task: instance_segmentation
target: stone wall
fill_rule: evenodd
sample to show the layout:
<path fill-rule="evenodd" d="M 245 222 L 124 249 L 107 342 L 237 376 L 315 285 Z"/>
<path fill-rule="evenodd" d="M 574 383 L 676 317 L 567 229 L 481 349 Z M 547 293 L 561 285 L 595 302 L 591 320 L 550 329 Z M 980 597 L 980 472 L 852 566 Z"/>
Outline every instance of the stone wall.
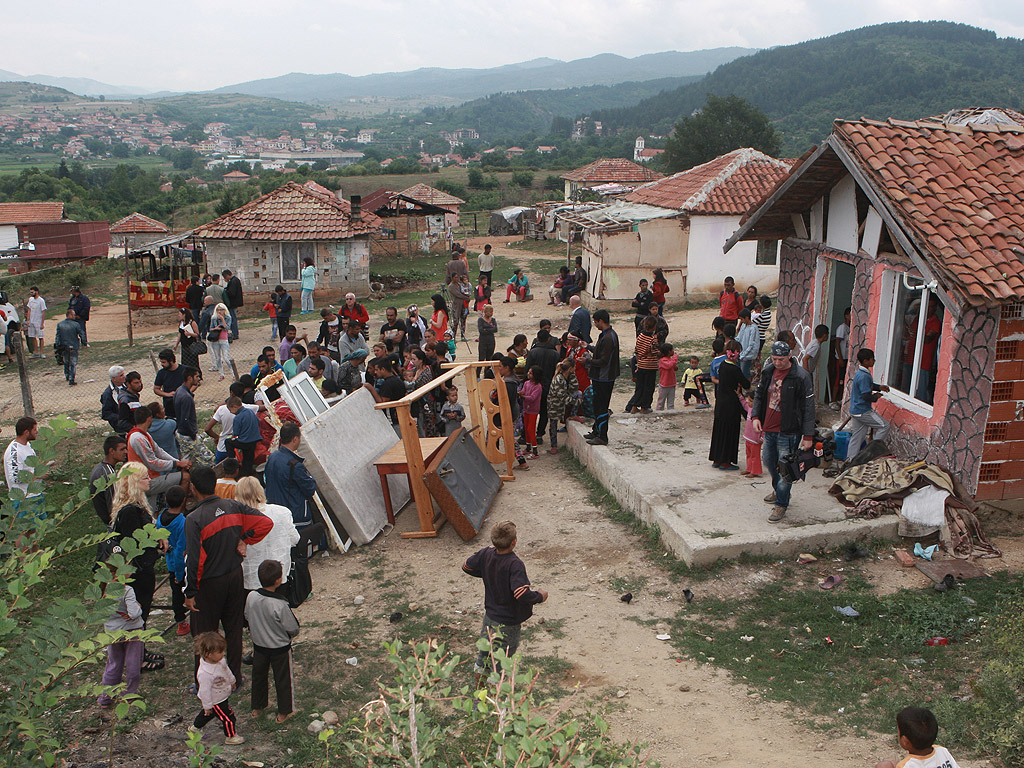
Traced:
<path fill-rule="evenodd" d="M 265 241 L 206 240 L 208 270 L 216 273 L 229 268 L 240 280 L 246 294 L 267 294 L 279 283 L 284 285 L 291 291 L 299 291 L 300 280 L 282 280 L 280 243 Z M 338 241 L 320 241 L 309 243 L 318 275 L 317 296 L 335 301 L 346 292 L 351 291 L 361 298 L 369 295 L 369 268 L 370 240 L 368 236 Z"/>

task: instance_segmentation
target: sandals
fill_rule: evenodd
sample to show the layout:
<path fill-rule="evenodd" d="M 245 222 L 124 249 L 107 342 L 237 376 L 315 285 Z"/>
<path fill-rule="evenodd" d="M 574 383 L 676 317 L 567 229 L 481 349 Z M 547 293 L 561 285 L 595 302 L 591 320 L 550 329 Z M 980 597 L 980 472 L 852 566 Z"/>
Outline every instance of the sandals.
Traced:
<path fill-rule="evenodd" d="M 163 658 L 155 659 L 148 658 L 150 654 L 146 654 L 141 666 L 141 671 L 145 672 L 152 671 L 156 671 L 164 668 L 165 664 L 165 660 Z"/>
<path fill-rule="evenodd" d="M 818 584 L 819 587 L 825 590 L 831 590 L 845 581 L 841 575 L 831 575 Z"/>

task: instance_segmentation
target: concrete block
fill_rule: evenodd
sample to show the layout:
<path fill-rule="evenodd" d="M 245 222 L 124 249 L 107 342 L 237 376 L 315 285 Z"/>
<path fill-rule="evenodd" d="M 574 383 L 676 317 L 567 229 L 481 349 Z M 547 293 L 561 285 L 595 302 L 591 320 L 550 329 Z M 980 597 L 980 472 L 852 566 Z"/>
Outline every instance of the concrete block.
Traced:
<path fill-rule="evenodd" d="M 373 398 L 368 391 L 361 388 L 301 427 L 302 441 L 298 452 L 306 461 L 307 468 L 317 482 L 320 495 L 332 514 L 356 544 L 367 544 L 388 524 L 380 479 L 372 463 L 397 443 L 399 439 L 384 411 L 375 410 Z M 391 475 L 388 479 L 393 504 L 396 513 L 410 498 L 407 478 L 403 475 Z"/>

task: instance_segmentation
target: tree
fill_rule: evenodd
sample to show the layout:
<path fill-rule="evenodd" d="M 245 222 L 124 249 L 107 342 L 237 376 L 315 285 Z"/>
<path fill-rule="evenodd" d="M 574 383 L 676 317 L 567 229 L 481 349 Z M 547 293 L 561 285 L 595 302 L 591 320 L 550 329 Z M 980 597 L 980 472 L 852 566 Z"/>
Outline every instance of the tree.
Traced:
<path fill-rule="evenodd" d="M 533 185 L 534 175 L 531 171 L 522 170 L 520 171 L 513 171 L 511 178 L 511 183 L 517 186 L 524 187 L 530 187 Z"/>
<path fill-rule="evenodd" d="M 478 168 L 470 168 L 468 171 L 468 186 L 471 188 L 482 188 L 484 183 L 484 178 L 482 170 Z"/>
<path fill-rule="evenodd" d="M 781 142 L 773 126 L 763 111 L 741 98 L 734 95 L 722 98 L 709 93 L 704 107 L 691 116 L 680 121 L 666 143 L 665 161 L 667 172 L 674 173 L 707 162 L 723 154 L 739 148 L 751 147 L 772 156 L 780 152 Z"/>

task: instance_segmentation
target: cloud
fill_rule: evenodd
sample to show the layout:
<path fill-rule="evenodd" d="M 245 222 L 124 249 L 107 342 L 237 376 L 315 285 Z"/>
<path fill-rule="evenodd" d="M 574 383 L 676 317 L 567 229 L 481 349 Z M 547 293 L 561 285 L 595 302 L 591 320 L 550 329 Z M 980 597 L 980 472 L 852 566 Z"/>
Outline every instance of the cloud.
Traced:
<path fill-rule="evenodd" d="M 810 0 L 526 0 L 502 6 L 471 0 L 379 0 L 371 4 L 343 0 L 292 0 L 285 6 L 278 0 L 180 0 L 172 5 L 150 2 L 39 0 L 31 5 L 31 17 L 22 10 L 5 15 L 5 40 L 0 67 L 21 73 L 89 77 L 109 83 L 145 86 L 154 89 L 199 90 L 294 72 L 364 74 L 429 67 L 490 67 L 545 57 L 567 60 L 609 53 L 631 56 L 668 50 L 693 50 L 725 46 L 764 47 L 790 44 L 880 22 L 942 18 L 992 29 L 1002 36 L 1024 37 L 1024 4 L 993 0 L 863 0 L 857 3 Z"/>

